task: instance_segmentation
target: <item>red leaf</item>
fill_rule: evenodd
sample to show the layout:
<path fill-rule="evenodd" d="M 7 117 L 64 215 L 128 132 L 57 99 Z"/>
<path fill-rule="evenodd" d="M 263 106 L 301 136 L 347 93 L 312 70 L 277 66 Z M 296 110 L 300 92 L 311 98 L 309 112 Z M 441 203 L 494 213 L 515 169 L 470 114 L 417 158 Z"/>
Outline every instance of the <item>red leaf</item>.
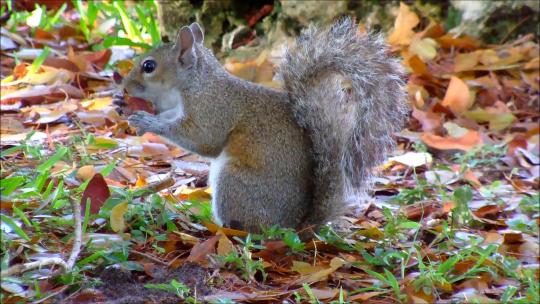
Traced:
<path fill-rule="evenodd" d="M 136 97 L 129 97 L 128 100 L 128 108 L 133 112 L 139 111 L 143 111 L 147 112 L 151 114 L 155 114 L 155 110 L 153 108 L 152 104 L 146 100 Z"/>
<path fill-rule="evenodd" d="M 85 213 L 86 203 L 89 198 L 90 200 L 90 214 L 97 214 L 104 203 L 110 196 L 110 192 L 107 184 L 105 180 L 101 174 L 97 172 L 90 181 L 83 193 L 81 202 L 82 212 Z"/>

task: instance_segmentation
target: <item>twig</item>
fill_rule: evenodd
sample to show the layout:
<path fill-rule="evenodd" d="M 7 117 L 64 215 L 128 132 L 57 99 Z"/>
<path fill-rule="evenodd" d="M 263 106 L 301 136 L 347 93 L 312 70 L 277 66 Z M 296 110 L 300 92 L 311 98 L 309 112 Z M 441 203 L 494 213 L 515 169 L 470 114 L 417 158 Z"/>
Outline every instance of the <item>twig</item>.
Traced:
<path fill-rule="evenodd" d="M 7 269 L 0 272 L 0 276 L 4 277 L 5 276 L 9 276 L 19 274 L 33 269 L 51 265 L 56 265 L 61 266 L 64 270 L 68 269 L 68 266 L 64 260 L 61 258 L 54 257 L 56 258 L 49 258 L 38 261 L 15 265 Z"/>
<path fill-rule="evenodd" d="M 49 294 L 45 297 L 40 299 L 30 303 L 34 304 L 37 304 L 42 303 L 51 298 L 54 297 L 63 292 L 68 288 L 71 286 L 67 285 L 64 285 L 66 286 L 63 286 L 57 290 Z"/>
<path fill-rule="evenodd" d="M 68 260 L 67 261 L 68 271 L 72 269 L 74 265 L 81 250 L 82 242 L 82 233 L 81 210 L 81 205 L 73 199 L 70 199 L 73 210 L 74 224 L 74 238 L 72 250 Z"/>
<path fill-rule="evenodd" d="M 38 261 L 18 264 L 0 272 L 0 276 L 8 276 L 20 274 L 33 269 L 51 265 L 60 265 L 64 272 L 71 270 L 80 252 L 82 243 L 82 233 L 81 210 L 80 204 L 70 199 L 73 209 L 73 213 L 75 225 L 74 230 L 74 238 L 72 250 L 69 258 L 67 262 L 60 258 L 49 258 Z M 52 276 L 59 274 L 59 271 L 55 271 Z"/>
<path fill-rule="evenodd" d="M 132 253 L 143 257 L 153 261 L 162 265 L 168 266 L 167 265 L 169 264 L 163 261 L 158 258 L 148 254 L 134 250 L 130 250 L 130 253 Z"/>
<path fill-rule="evenodd" d="M 522 25 L 527 21 L 530 19 L 531 15 L 529 15 L 521 20 L 510 29 L 505 35 L 502 39 L 500 43 L 501 44 L 502 44 L 509 38 L 511 34 L 515 31 Z"/>
<path fill-rule="evenodd" d="M 139 190 L 148 190 L 152 192 L 157 192 L 172 186 L 174 185 L 174 179 L 170 176 L 172 175 L 168 175 L 162 179 L 148 184 L 138 189 Z"/>

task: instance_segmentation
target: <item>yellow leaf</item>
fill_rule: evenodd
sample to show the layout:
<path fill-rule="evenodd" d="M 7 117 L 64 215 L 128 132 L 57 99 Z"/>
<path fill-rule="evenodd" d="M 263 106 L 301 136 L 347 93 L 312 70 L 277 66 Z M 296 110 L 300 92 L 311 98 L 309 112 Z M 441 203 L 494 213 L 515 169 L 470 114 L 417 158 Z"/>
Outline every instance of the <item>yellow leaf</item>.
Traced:
<path fill-rule="evenodd" d="M 302 275 L 308 275 L 325 269 L 324 267 L 320 266 L 315 266 L 309 263 L 301 261 L 293 261 L 293 266 L 292 264 L 291 271 L 297 272 Z"/>
<path fill-rule="evenodd" d="M 111 211 L 110 219 L 110 223 L 111 227 L 114 232 L 120 232 L 124 230 L 125 228 L 125 222 L 124 215 L 127 211 L 128 209 L 128 205 L 127 201 L 125 201 L 113 207 Z"/>
<path fill-rule="evenodd" d="M 137 180 L 135 184 L 135 188 L 139 188 L 145 186 L 147 183 L 145 177 L 140 175 L 137 175 Z"/>
<path fill-rule="evenodd" d="M 508 127 L 515 121 L 516 117 L 512 113 L 508 112 L 497 112 L 497 109 L 491 107 L 486 109 L 479 108 L 463 113 L 466 118 L 473 120 L 477 122 L 489 122 L 489 128 L 492 130 L 502 130 Z"/>
<path fill-rule="evenodd" d="M 40 115 L 39 119 L 36 120 L 35 123 L 40 124 L 47 124 L 56 121 L 61 118 L 67 113 L 64 109 L 58 109 L 50 112 L 49 113 L 41 114 Z"/>
<path fill-rule="evenodd" d="M 186 188 L 182 188 L 179 195 L 180 199 L 185 200 L 203 201 L 207 201 L 211 199 L 211 195 L 209 194 L 208 189 L 199 188 L 195 189 Z"/>
<path fill-rule="evenodd" d="M 536 70 L 540 69 L 540 57 L 536 57 L 531 60 L 526 64 L 525 63 L 524 69 L 531 69 Z"/>
<path fill-rule="evenodd" d="M 107 107 L 112 105 L 112 97 L 104 97 L 100 98 L 96 98 L 91 100 L 85 101 L 82 103 L 83 107 L 84 107 L 90 110 L 101 110 Z"/>
<path fill-rule="evenodd" d="M 203 225 L 212 233 L 217 233 L 218 230 L 220 230 L 225 234 L 229 236 L 233 236 L 244 237 L 248 235 L 248 233 L 244 231 L 221 227 L 211 222 L 203 221 Z"/>
<path fill-rule="evenodd" d="M 300 279 L 298 283 L 311 283 L 326 280 L 328 276 L 329 275 L 345 264 L 345 260 L 342 259 L 338 257 L 334 257 L 331 261 L 330 264 L 330 268 L 323 269 L 311 274 L 306 277 Z"/>
<path fill-rule="evenodd" d="M 436 41 L 430 38 L 426 38 L 420 39 L 413 40 L 409 47 L 409 52 L 417 55 L 424 62 L 430 61 L 436 57 L 437 53 L 437 47 L 438 45 Z"/>
<path fill-rule="evenodd" d="M 197 238 L 193 236 L 182 232 L 176 231 L 171 231 L 175 234 L 179 236 L 182 242 L 193 245 L 200 243 L 200 240 Z"/>
<path fill-rule="evenodd" d="M 444 98 L 441 105 L 448 107 L 456 114 L 460 114 L 469 109 L 472 105 L 471 94 L 468 86 L 465 82 L 458 78 L 454 76 L 452 76 Z"/>
<path fill-rule="evenodd" d="M 480 55 L 479 59 L 482 64 L 488 66 L 488 65 L 492 65 L 498 62 L 500 58 L 499 57 L 495 51 L 491 49 L 486 49 L 488 50 L 482 50 L 480 53 Z"/>
<path fill-rule="evenodd" d="M 379 228 L 375 227 L 367 227 L 369 228 L 357 230 L 355 234 L 356 234 L 369 238 L 377 240 L 383 239 L 384 237 L 384 232 L 382 232 Z"/>
<path fill-rule="evenodd" d="M 111 138 L 103 137 L 95 137 L 92 143 L 87 146 L 88 149 L 108 149 L 115 148 L 118 144 L 118 143 L 115 139 Z"/>
<path fill-rule="evenodd" d="M 85 181 L 91 179 L 96 173 L 95 167 L 92 165 L 87 165 L 78 169 L 77 172 L 76 177 L 80 180 Z"/>
<path fill-rule="evenodd" d="M 409 45 L 414 34 L 413 29 L 420 21 L 417 15 L 408 8 L 410 7 L 401 1 L 398 15 L 395 21 L 393 33 L 388 37 L 388 43 L 395 45 Z"/>

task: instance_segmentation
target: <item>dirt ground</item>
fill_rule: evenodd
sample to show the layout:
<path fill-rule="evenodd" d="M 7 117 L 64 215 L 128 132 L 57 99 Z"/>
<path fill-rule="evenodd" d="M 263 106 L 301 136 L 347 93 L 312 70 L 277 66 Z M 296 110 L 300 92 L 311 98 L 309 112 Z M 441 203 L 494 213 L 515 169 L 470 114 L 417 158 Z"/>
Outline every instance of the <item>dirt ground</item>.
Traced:
<path fill-rule="evenodd" d="M 158 303 L 162 304 L 177 303 L 182 300 L 172 293 L 160 290 L 145 288 L 145 284 L 169 284 L 173 279 L 184 284 L 190 288 L 190 295 L 198 297 L 201 297 L 210 293 L 211 289 L 206 283 L 209 276 L 208 270 L 196 264 L 190 263 L 186 263 L 176 269 L 168 269 L 165 267 L 156 267 L 151 271 L 152 277 L 140 272 L 139 273 L 126 271 L 127 270 L 106 268 L 98 275 L 102 283 L 93 288 L 87 288 L 72 296 L 62 299 L 60 303 L 71 304 L 95 303 L 120 304 L 142 304 Z"/>

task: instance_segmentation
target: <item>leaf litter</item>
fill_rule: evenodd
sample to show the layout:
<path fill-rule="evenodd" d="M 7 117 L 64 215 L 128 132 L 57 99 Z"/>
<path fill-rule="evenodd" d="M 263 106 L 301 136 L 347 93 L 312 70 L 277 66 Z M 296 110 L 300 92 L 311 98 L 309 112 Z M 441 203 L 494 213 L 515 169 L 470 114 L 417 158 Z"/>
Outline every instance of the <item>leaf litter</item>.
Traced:
<path fill-rule="evenodd" d="M 132 63 L 133 49 L 126 48 L 127 57 L 107 49 L 91 49 L 101 43 L 99 35 L 90 31 L 112 31 L 112 27 L 97 28 L 87 23 L 85 30 L 72 23 L 33 31 L 22 23 L 16 32 L 2 28 L 1 158 L 2 272 L 34 262 L 38 253 L 45 262 L 40 268 L 2 276 L 2 302 L 31 301 L 77 303 L 124 301 L 159 303 L 186 301 L 217 301 L 226 298 L 237 302 L 316 301 L 339 301 L 375 303 L 492 302 L 532 303 L 539 300 L 539 235 L 540 215 L 538 189 L 539 171 L 539 42 L 531 34 L 500 45 L 487 45 L 471 37 L 451 35 L 436 20 L 427 25 L 413 8 L 402 2 L 388 40 L 409 74 L 407 88 L 413 113 L 405 130 L 396 135 L 399 149 L 380 169 L 373 193 L 365 210 L 351 210 L 343 219 L 343 231 L 325 227 L 314 240 L 303 243 L 294 232 L 272 228 L 263 237 L 217 226 L 210 218 L 211 189 L 207 187 L 208 163 L 152 135 L 136 136 L 123 117 L 115 113 L 112 67 L 124 74 Z M 274 87 L 272 65 L 266 51 L 252 61 L 227 60 L 225 67 L 233 74 Z M 82 249 L 72 269 L 63 273 L 60 267 L 75 241 L 72 202 L 79 202 L 82 209 Z M 66 9 L 66 20 L 89 21 L 87 14 L 72 18 L 76 9 Z M 39 57 L 47 46 L 49 55 Z"/>

